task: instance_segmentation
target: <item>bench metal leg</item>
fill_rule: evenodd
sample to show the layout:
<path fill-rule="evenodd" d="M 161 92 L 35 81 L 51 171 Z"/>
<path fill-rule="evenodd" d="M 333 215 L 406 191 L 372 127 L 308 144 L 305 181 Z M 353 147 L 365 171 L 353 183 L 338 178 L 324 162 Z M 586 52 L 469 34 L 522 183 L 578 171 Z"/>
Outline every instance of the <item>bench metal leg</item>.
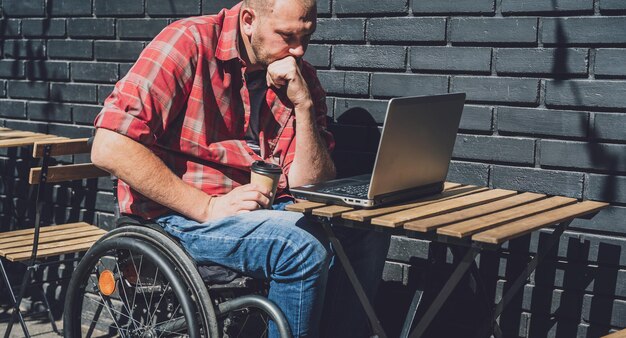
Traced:
<path fill-rule="evenodd" d="M 11 285 L 3 263 L 0 258 L 0 271 L 2 275 L 3 281 L 8 289 L 11 302 L 12 310 L 13 310 L 8 323 L 4 336 L 5 338 L 9 337 L 12 330 L 13 324 L 16 320 L 16 316 L 19 321 L 23 332 L 25 337 L 30 337 L 28 329 L 25 323 L 24 318 L 19 308 L 21 301 L 21 297 L 19 298 L 20 302 L 16 299 L 15 294 Z M 30 276 L 30 270 L 25 274 Z"/>
<path fill-rule="evenodd" d="M 526 267 L 513 283 L 509 289 L 504 293 L 500 301 L 496 304 L 490 317 L 484 325 L 479 333 L 483 337 L 488 337 L 494 330 L 494 325 L 497 325 L 496 321 L 502 313 L 504 309 L 510 302 L 523 285 L 524 285 L 537 266 L 547 255 L 554 246 L 554 245 L 558 243 L 563 233 L 572 221 L 568 221 L 557 225 L 554 230 L 545 246 L 538 248 L 537 253 L 533 259 L 528 263 Z M 497 329 L 501 333 L 498 325 Z"/>
<path fill-rule="evenodd" d="M 418 338 L 422 336 L 436 315 L 469 268 L 475 263 L 474 260 L 479 253 L 479 249 L 472 247 L 468 251 L 453 272 L 424 315 L 418 323 L 414 331 L 411 333 L 410 338 Z"/>
<path fill-rule="evenodd" d="M 373 307 L 368 299 L 362 286 L 358 279 L 350 262 L 340 242 L 336 237 L 329 222 L 323 221 L 321 223 L 324 230 L 334 248 L 335 252 L 347 275 L 365 311 L 370 323 L 372 329 L 375 336 L 381 338 L 385 338 L 387 337 L 377 317 Z"/>

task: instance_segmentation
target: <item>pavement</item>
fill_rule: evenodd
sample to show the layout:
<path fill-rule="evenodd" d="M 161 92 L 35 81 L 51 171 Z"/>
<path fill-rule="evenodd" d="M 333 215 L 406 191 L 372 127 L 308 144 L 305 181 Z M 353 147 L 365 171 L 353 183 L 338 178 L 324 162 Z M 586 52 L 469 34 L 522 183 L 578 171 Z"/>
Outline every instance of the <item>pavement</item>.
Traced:
<path fill-rule="evenodd" d="M 52 330 L 52 327 L 46 315 L 37 317 L 26 318 L 26 324 L 31 337 L 44 338 L 57 338 L 62 336 Z M 0 311 L 0 334 L 4 335 L 4 333 L 8 325 L 9 314 L 4 311 Z M 25 336 L 18 320 L 13 326 L 10 337 L 13 338 L 22 338 Z M 63 325 L 62 321 L 59 320 L 55 322 L 60 331 Z"/>

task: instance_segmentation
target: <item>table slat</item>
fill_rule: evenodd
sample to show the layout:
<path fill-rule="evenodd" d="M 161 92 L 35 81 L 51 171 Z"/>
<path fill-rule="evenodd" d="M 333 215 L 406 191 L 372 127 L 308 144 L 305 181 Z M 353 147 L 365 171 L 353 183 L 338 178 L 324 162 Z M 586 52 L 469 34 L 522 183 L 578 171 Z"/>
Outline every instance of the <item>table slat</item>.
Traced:
<path fill-rule="evenodd" d="M 626 338 L 626 329 L 625 329 L 618 331 L 602 337 L 600 338 Z"/>
<path fill-rule="evenodd" d="M 70 236 L 47 243 L 43 243 L 38 245 L 38 251 L 43 250 L 61 247 L 69 245 L 84 243 L 89 242 L 95 242 L 107 232 L 105 231 L 101 231 L 99 232 L 93 232 L 86 236 L 74 237 Z M 12 248 L 8 250 L 1 252 L 3 256 L 19 254 L 20 253 L 32 253 L 32 241 L 30 245 L 26 245 L 18 247 Z"/>
<path fill-rule="evenodd" d="M 25 137 L 15 138 L 0 140 L 0 147 L 16 147 L 30 145 L 36 142 L 57 138 L 53 135 L 40 134 L 38 135 L 34 135 Z"/>
<path fill-rule="evenodd" d="M 56 225 L 44 226 L 40 228 L 40 234 L 47 232 L 57 231 L 65 229 L 76 229 L 77 232 L 82 228 L 87 228 L 93 225 L 85 222 L 78 222 L 76 223 L 69 223 L 60 225 Z M 7 238 L 11 238 L 15 236 L 31 234 L 31 237 L 34 233 L 34 228 L 30 228 L 28 229 L 24 229 L 5 232 L 0 233 L 0 239 Z"/>
<path fill-rule="evenodd" d="M 535 201 L 546 197 L 545 195 L 533 193 L 522 193 L 514 196 L 469 208 L 417 220 L 405 223 L 403 227 L 408 230 L 423 232 L 428 232 L 442 226 L 499 211 Z"/>
<path fill-rule="evenodd" d="M 576 203 L 576 199 L 557 196 L 541 200 L 513 208 L 475 218 L 445 226 L 437 229 L 438 234 L 461 238 L 471 235 L 478 232 L 487 230 L 518 219 L 531 216 L 552 209 L 569 204 Z"/>
<path fill-rule="evenodd" d="M 598 211 L 609 205 L 603 202 L 589 201 L 584 201 L 579 203 L 568 205 L 509 223 L 496 228 L 473 235 L 472 239 L 476 241 L 494 244 L 500 244 L 513 238 L 521 236 L 543 227 L 560 223 L 564 221 L 570 220 L 586 214 Z"/>
<path fill-rule="evenodd" d="M 79 230 L 81 231 L 72 231 L 72 229 L 67 229 L 62 231 L 50 232 L 40 234 L 39 243 L 42 244 L 56 242 L 61 239 L 68 238 L 80 238 L 99 234 L 101 235 L 107 232 L 104 230 L 93 226 L 94 227 Z M 13 241 L 0 244 L 0 255 L 5 255 L 12 252 L 16 252 L 16 248 L 23 247 L 32 247 L 33 241 L 33 235 L 28 236 L 19 236 Z"/>
<path fill-rule="evenodd" d="M 89 242 L 60 247 L 38 251 L 37 258 L 41 258 L 53 256 L 57 256 L 62 254 L 79 252 L 86 251 L 93 245 L 94 240 L 93 242 Z M 13 255 L 7 255 L 6 258 L 10 261 L 20 261 L 28 259 L 31 257 L 31 253 L 21 253 Z"/>
<path fill-rule="evenodd" d="M 329 217 L 331 218 L 340 216 L 342 213 L 353 210 L 353 208 L 344 206 L 336 205 L 331 205 L 325 207 L 314 209 L 312 210 L 312 214 L 318 216 Z"/>
<path fill-rule="evenodd" d="M 400 211 L 393 213 L 380 216 L 371 219 L 372 224 L 390 227 L 397 227 L 401 226 L 405 223 L 421 217 L 423 208 L 420 208 L 427 205 L 430 206 L 435 203 L 440 203 L 446 200 L 450 200 L 464 196 L 481 192 L 488 190 L 488 188 L 480 187 L 474 187 L 447 197 L 441 198 L 442 194 L 430 197 L 425 202 L 415 203 L 413 208 Z"/>
<path fill-rule="evenodd" d="M 448 199 L 472 192 L 480 188 L 473 186 L 456 186 L 444 191 L 440 194 L 432 196 L 421 198 L 415 201 L 394 206 L 388 207 L 383 207 L 371 209 L 364 209 L 343 213 L 342 218 L 355 221 L 363 222 L 368 221 L 375 217 L 424 205 L 429 204 Z"/>
<path fill-rule="evenodd" d="M 45 135 L 45 134 L 27 131 L 6 131 L 8 132 L 4 132 L 0 133 L 0 140 L 10 139 L 15 138 L 19 138 L 37 135 Z"/>
<path fill-rule="evenodd" d="M 288 211 L 298 212 L 303 213 L 310 213 L 313 209 L 326 206 L 326 205 L 327 204 L 323 203 L 308 201 L 300 201 L 300 202 L 288 205 L 284 208 Z"/>

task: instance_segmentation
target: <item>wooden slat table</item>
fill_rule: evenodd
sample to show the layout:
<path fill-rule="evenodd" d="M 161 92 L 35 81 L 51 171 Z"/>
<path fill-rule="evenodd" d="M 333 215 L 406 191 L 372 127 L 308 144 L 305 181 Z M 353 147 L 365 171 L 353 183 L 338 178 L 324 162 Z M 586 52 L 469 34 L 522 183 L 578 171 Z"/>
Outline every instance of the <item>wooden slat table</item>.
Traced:
<path fill-rule="evenodd" d="M 405 203 L 372 209 L 362 209 L 305 201 L 289 205 L 288 210 L 317 216 L 337 250 L 336 254 L 343 265 L 367 313 L 375 335 L 386 338 L 371 305 L 365 296 L 350 264 L 332 230 L 331 224 L 373 229 L 378 231 L 387 229 L 397 235 L 426 239 L 451 245 L 453 254 L 460 255 L 459 263 L 417 324 L 413 326 L 413 320 L 420 304 L 421 290 L 416 291 L 403 328 L 402 337 L 421 337 L 430 323 L 466 272 L 475 265 L 475 258 L 481 251 L 498 249 L 504 242 L 546 227 L 555 226 L 546 245 L 545 253 L 556 243 L 567 226 L 576 218 L 590 217 L 609 204 L 593 201 L 581 201 L 571 198 L 480 187 L 446 182 L 444 191 L 440 194 Z M 479 336 L 502 335 L 496 320 L 516 292 L 521 288 L 545 255 L 538 253 L 528 264 L 526 268 L 494 307 L 491 301 L 492 312 L 480 331 Z"/>

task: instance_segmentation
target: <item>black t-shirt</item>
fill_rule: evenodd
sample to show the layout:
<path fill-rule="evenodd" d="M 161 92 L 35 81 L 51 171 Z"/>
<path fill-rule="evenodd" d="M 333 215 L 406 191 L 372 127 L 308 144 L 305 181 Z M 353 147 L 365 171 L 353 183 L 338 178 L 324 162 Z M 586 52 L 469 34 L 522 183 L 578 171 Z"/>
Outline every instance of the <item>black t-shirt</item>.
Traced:
<path fill-rule="evenodd" d="M 260 70 L 245 75 L 247 87 L 250 99 L 250 116 L 249 125 L 245 135 L 244 139 L 253 151 L 260 155 L 259 138 L 259 119 L 261 108 L 264 103 L 267 90 L 266 77 L 266 70 Z"/>

